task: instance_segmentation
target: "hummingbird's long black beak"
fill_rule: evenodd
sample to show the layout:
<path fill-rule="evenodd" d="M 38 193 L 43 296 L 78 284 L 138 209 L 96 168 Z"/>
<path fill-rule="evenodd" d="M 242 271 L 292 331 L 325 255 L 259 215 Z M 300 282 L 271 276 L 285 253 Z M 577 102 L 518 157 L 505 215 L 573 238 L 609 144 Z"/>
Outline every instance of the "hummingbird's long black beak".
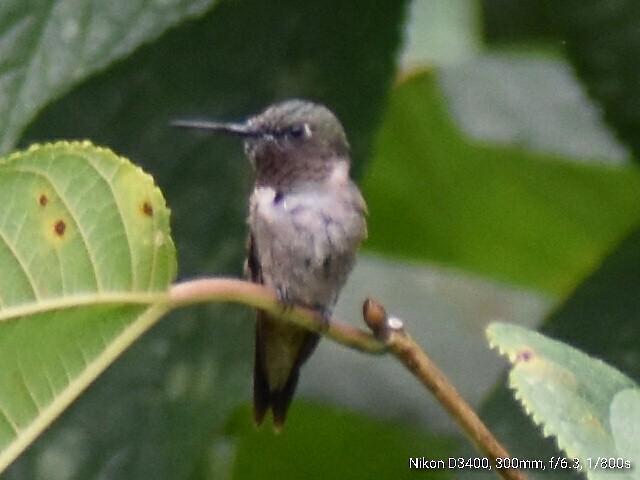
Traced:
<path fill-rule="evenodd" d="M 247 123 L 229 123 L 191 120 L 176 120 L 171 122 L 171 126 L 181 128 L 220 132 L 243 137 L 248 137 L 257 136 L 261 133 L 254 129 Z"/>

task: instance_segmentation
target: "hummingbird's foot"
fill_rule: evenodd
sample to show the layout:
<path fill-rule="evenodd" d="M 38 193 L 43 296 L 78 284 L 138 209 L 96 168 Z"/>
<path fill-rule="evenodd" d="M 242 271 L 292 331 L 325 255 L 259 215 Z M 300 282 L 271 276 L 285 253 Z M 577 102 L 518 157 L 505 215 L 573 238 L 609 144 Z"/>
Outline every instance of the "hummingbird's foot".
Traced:
<path fill-rule="evenodd" d="M 295 306 L 295 303 L 291 297 L 287 289 L 283 285 L 278 285 L 276 288 L 277 297 L 282 307 L 283 312 L 290 310 Z"/>
<path fill-rule="evenodd" d="M 320 305 L 315 305 L 309 308 L 313 309 L 317 313 L 316 317 L 319 321 L 320 325 L 320 331 L 325 332 L 329 329 L 331 317 L 332 316 L 331 312 Z"/>
<path fill-rule="evenodd" d="M 320 313 L 320 316 L 322 320 L 321 331 L 323 332 L 327 332 L 329 328 L 330 324 L 331 316 L 331 312 L 327 311 L 323 309 Z"/>

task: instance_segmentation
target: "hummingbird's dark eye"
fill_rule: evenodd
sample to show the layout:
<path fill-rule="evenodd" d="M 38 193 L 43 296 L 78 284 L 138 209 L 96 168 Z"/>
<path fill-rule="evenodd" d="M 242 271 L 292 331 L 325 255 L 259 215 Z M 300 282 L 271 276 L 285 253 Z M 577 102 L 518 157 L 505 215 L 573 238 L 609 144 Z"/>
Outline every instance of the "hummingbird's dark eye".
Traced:
<path fill-rule="evenodd" d="M 305 136 L 306 130 L 305 125 L 300 124 L 298 125 L 293 125 L 289 130 L 289 135 L 293 138 L 301 138 Z"/>

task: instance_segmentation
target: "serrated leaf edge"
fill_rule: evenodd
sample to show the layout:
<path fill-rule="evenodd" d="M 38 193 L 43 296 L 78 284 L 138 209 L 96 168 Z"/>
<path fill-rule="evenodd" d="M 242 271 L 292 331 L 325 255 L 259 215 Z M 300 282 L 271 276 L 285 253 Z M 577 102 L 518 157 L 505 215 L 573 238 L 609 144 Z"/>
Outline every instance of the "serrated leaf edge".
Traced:
<path fill-rule="evenodd" d="M 152 292 L 108 292 L 101 291 L 40 300 L 15 306 L 0 309 L 0 322 L 9 321 L 34 314 L 63 309 L 79 307 L 111 304 L 130 305 L 150 305 L 134 322 L 126 327 L 92 362 L 59 393 L 53 401 L 42 410 L 28 426 L 17 433 L 16 437 L 0 454 L 0 473 L 4 471 L 85 389 L 126 349 L 171 309 L 168 299 L 168 290 Z M 0 167 L 17 161 L 27 154 L 32 153 L 66 151 L 81 154 L 83 150 L 98 154 L 108 154 L 122 165 L 135 169 L 164 201 L 163 197 L 153 178 L 141 168 L 108 148 L 97 146 L 87 140 L 82 141 L 63 141 L 41 144 L 33 144 L 25 150 L 16 151 L 0 159 Z M 171 213 L 165 202 L 163 202 L 168 213 Z M 169 231 L 166 235 L 171 238 Z"/>
<path fill-rule="evenodd" d="M 543 436 L 549 438 L 553 437 L 559 450 L 563 451 L 570 457 L 580 457 L 581 455 L 573 450 L 570 446 L 562 446 L 571 444 L 563 434 L 557 433 L 553 431 L 545 424 L 543 419 L 533 411 L 531 404 L 527 403 L 516 384 L 513 375 L 513 370 L 515 367 L 515 358 L 498 345 L 495 340 L 493 330 L 501 325 L 508 325 L 500 322 L 496 322 L 489 325 L 485 332 L 490 348 L 498 351 L 503 356 L 507 357 L 511 365 L 508 378 L 508 387 L 513 393 L 514 397 L 522 407 L 525 413 L 542 432 Z"/>

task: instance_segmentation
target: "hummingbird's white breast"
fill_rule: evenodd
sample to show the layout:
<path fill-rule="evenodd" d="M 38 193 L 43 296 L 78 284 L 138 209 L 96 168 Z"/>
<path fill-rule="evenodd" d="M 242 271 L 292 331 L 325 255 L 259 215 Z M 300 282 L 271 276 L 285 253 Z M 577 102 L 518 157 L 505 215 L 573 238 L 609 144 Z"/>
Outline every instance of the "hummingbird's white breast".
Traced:
<path fill-rule="evenodd" d="M 359 245 L 366 235 L 365 213 L 366 207 L 357 187 L 338 170 L 328 181 L 305 184 L 288 193 L 282 194 L 272 187 L 260 186 L 255 189 L 250 202 L 250 213 L 248 221 L 254 241 L 264 283 L 275 288 L 284 300 L 316 309 L 330 315 L 355 260 L 355 254 Z"/>

